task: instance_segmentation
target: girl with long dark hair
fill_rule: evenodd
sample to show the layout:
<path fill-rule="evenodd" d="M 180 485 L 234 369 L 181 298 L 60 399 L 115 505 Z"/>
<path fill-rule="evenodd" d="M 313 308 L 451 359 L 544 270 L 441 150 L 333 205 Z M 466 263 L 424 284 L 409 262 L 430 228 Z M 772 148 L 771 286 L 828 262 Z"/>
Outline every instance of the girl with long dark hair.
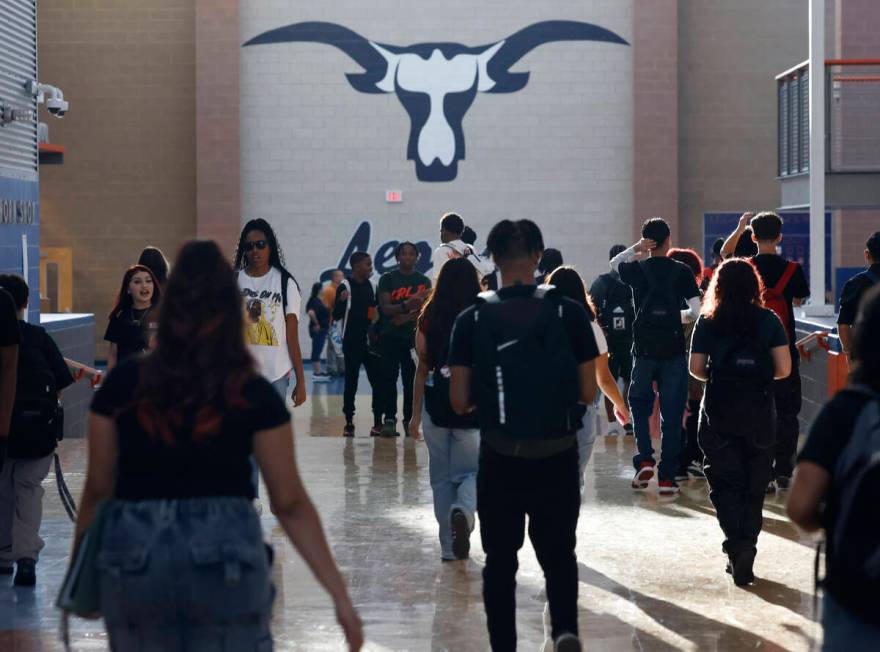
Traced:
<path fill-rule="evenodd" d="M 293 396 L 294 407 L 306 401 L 306 392 L 303 363 L 298 334 L 298 325 L 302 299 L 297 282 L 287 269 L 275 232 L 265 219 L 253 219 L 246 223 L 241 232 L 234 258 L 234 268 L 238 273 L 238 282 L 245 302 L 246 340 L 257 363 L 258 371 L 268 379 L 285 399 L 289 394 L 289 382 L 292 369 L 295 377 Z"/>
<path fill-rule="evenodd" d="M 421 425 L 429 453 L 429 472 L 433 495 L 435 516 L 439 524 L 439 535 L 442 561 L 468 558 L 476 508 L 476 482 L 480 437 L 477 420 L 474 414 L 461 416 L 454 413 L 449 400 L 449 368 L 446 362 L 453 325 L 457 316 L 476 301 L 480 286 L 477 270 L 466 258 L 456 258 L 445 263 L 428 298 L 423 307 L 417 323 L 416 348 L 418 356 L 413 395 L 413 412 L 409 427 L 412 438 L 419 438 Z"/>
<path fill-rule="evenodd" d="M 712 277 L 692 339 L 689 367 L 691 375 L 706 383 L 701 409 L 698 438 L 705 457 L 705 473 L 709 483 L 710 494 L 725 540 L 722 546 L 729 559 L 727 569 L 738 587 L 754 582 L 753 566 L 758 536 L 762 528 L 762 506 L 772 469 L 776 430 L 775 403 L 773 395 L 773 380 L 787 377 L 791 370 L 791 360 L 784 328 L 775 313 L 763 307 L 761 298 L 762 282 L 754 265 L 746 259 L 731 259 L 721 264 Z"/>
<path fill-rule="evenodd" d="M 120 290 L 115 305 L 109 315 L 108 325 L 104 339 L 110 343 L 108 355 L 108 372 L 116 365 L 129 357 L 146 351 L 150 346 L 157 322 L 157 307 L 161 298 L 162 290 L 152 270 L 143 265 L 134 265 L 127 270 L 123 277 Z"/>
<path fill-rule="evenodd" d="M 329 329 L 330 313 L 329 309 L 325 306 L 320 297 L 323 286 L 320 282 L 313 284 L 309 299 L 306 305 L 306 310 L 309 320 L 309 334 L 312 340 L 311 361 L 313 377 L 316 381 L 329 379 L 329 374 L 321 372 L 321 356 Z"/>
<path fill-rule="evenodd" d="M 880 605 L 877 600 L 876 586 L 878 582 L 876 541 L 880 540 L 880 522 L 877 517 L 877 463 L 869 461 L 880 455 L 876 427 L 880 414 L 880 285 L 864 293 L 855 321 L 851 349 L 851 371 L 848 385 L 823 406 L 813 422 L 805 443 L 799 454 L 787 506 L 787 512 L 792 521 L 807 531 L 825 530 L 826 545 L 822 623 L 824 631 L 823 651 L 873 649 L 880 640 Z"/>
<path fill-rule="evenodd" d="M 98 503 L 105 501 L 98 559 L 101 610 L 113 649 L 269 649 L 271 609 L 274 595 L 259 519 L 253 506 L 254 491 L 249 460 L 252 453 L 263 473 L 276 517 L 289 538 L 335 602 L 337 618 L 353 650 L 359 649 L 363 639 L 360 623 L 326 541 L 319 517 L 298 476 L 289 412 L 271 384 L 256 371 L 242 333 L 242 302 L 233 271 L 214 242 L 187 243 L 169 280 L 155 347 L 146 357 L 126 359 L 111 372 L 93 400 L 88 426 L 88 470 L 73 543 L 76 547 L 95 516 Z"/>
<path fill-rule="evenodd" d="M 161 250 L 153 246 L 148 246 L 142 251 L 137 264 L 146 266 L 152 271 L 159 286 L 164 286 L 169 275 L 170 265 L 167 259 Z"/>
<path fill-rule="evenodd" d="M 579 274 L 571 267 L 559 267 L 548 274 L 547 283 L 556 287 L 559 292 L 584 307 L 590 320 L 592 332 L 597 344 L 599 355 L 595 360 L 595 374 L 597 383 L 602 393 L 613 403 L 615 411 L 625 423 L 630 422 L 629 409 L 617 383 L 609 368 L 607 342 L 603 332 L 596 319 L 596 311 Z M 580 427 L 577 434 L 581 488 L 583 486 L 584 472 L 591 456 L 597 433 L 595 427 L 596 403 L 585 407 Z"/>

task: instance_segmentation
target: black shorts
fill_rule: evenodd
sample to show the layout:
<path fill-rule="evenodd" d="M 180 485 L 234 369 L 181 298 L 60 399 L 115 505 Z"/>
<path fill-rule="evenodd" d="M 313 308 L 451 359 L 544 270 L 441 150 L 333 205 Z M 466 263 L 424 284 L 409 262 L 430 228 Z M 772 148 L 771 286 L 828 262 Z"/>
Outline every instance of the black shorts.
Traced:
<path fill-rule="evenodd" d="M 632 355 L 630 351 L 615 352 L 609 351 L 609 357 L 608 362 L 611 375 L 616 379 L 621 378 L 626 382 L 630 382 L 631 378 L 633 363 Z"/>

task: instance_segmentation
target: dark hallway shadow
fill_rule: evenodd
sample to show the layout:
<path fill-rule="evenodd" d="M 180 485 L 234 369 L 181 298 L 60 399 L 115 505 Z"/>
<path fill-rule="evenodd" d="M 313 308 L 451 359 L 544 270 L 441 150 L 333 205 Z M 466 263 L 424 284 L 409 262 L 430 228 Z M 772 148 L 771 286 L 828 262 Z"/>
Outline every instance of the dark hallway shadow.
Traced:
<path fill-rule="evenodd" d="M 678 635 L 697 645 L 698 649 L 706 649 L 709 641 L 718 641 L 714 649 L 723 650 L 746 649 L 769 651 L 783 650 L 784 649 L 752 632 L 709 618 L 698 613 L 681 607 L 673 603 L 646 595 L 632 588 L 620 584 L 598 571 L 578 562 L 579 578 L 581 582 L 609 591 L 628 600 L 650 617 Z"/>
<path fill-rule="evenodd" d="M 744 590 L 755 595 L 768 603 L 786 608 L 799 615 L 804 615 L 815 621 L 815 616 L 812 612 L 812 595 L 778 582 L 761 577 L 759 577 L 755 584 L 744 588 Z"/>

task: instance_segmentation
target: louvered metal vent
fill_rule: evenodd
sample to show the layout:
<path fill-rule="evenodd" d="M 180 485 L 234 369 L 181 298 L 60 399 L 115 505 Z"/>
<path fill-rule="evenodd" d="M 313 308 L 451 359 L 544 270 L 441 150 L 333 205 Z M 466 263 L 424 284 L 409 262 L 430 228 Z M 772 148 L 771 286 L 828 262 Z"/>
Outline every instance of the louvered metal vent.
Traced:
<path fill-rule="evenodd" d="M 0 100 L 17 108 L 33 110 L 36 116 L 36 99 L 25 90 L 26 83 L 37 78 L 36 0 L 0 0 L 0 96 Z M 0 175 L 36 180 L 38 165 L 37 136 L 37 121 L 22 121 L 0 127 Z"/>

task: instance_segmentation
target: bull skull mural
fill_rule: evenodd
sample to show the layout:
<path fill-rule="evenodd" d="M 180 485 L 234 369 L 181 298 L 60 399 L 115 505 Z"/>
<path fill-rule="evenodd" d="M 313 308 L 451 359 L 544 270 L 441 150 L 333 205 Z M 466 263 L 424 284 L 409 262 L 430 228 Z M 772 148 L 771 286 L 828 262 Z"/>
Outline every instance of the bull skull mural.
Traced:
<path fill-rule="evenodd" d="M 345 75 L 353 89 L 363 93 L 395 93 L 409 115 L 411 125 L 406 158 L 415 161 L 417 179 L 428 182 L 451 181 L 457 176 L 458 162 L 466 157 L 462 120 L 478 92 L 511 93 L 521 90 L 528 82 L 530 72 L 510 72 L 510 68 L 529 52 L 542 44 L 559 41 L 596 41 L 629 45 L 620 36 L 604 28 L 588 23 L 572 21 L 546 21 L 533 24 L 500 41 L 476 47 L 469 47 L 455 43 L 424 43 L 403 47 L 372 42 L 346 27 L 326 22 L 302 22 L 267 31 L 246 42 L 244 46 L 297 42 L 313 42 L 331 45 L 343 51 L 365 70 L 359 73 Z"/>

